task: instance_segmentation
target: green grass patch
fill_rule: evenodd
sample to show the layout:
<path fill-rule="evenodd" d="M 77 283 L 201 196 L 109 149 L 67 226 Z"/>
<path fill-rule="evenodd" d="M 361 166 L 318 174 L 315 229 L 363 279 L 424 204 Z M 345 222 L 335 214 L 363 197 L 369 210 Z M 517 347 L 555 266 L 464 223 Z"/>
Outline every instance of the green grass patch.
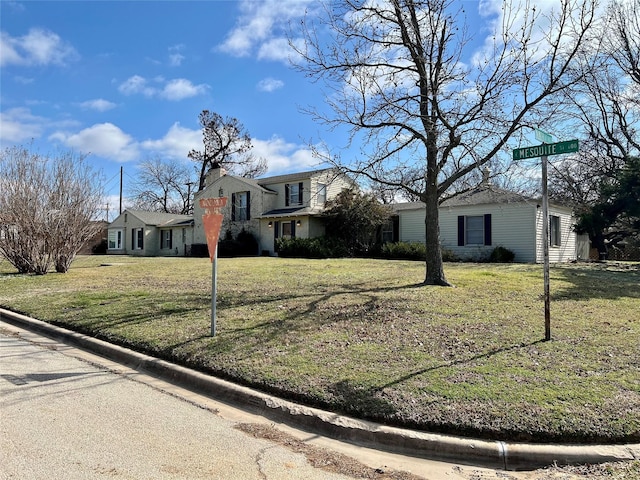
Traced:
<path fill-rule="evenodd" d="M 515 264 L 446 264 L 446 273 L 455 288 L 423 286 L 424 264 L 420 262 L 352 259 L 320 260 L 261 258 L 220 259 L 218 266 L 218 336 L 210 337 L 211 265 L 207 259 L 108 257 L 79 257 L 68 273 L 33 276 L 13 274 L 7 263 L 0 263 L 0 305 L 57 324 L 299 401 L 368 419 L 425 430 L 508 440 L 582 442 L 640 442 L 640 264 L 622 263 L 557 265 L 551 268 L 552 341 L 544 342 L 542 266 Z"/>

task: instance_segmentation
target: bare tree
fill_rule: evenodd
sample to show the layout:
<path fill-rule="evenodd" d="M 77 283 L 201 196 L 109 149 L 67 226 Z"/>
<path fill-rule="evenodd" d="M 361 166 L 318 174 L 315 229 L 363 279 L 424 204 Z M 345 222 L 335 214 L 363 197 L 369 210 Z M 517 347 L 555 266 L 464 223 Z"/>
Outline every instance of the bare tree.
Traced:
<path fill-rule="evenodd" d="M 574 121 L 570 124 L 573 131 L 583 131 L 583 144 L 580 154 L 564 161 L 552 164 L 550 180 L 550 193 L 555 199 L 564 201 L 574 206 L 579 216 L 578 228 L 585 221 L 591 226 L 587 229 L 592 241 L 601 253 L 607 251 L 606 243 L 621 239 L 620 232 L 629 230 L 613 228 L 610 221 L 594 222 L 594 207 L 607 203 L 608 198 L 602 198 L 618 181 L 618 177 L 633 157 L 640 156 L 640 0 L 614 1 L 608 5 L 607 13 L 600 28 L 601 43 L 579 86 L 567 97 L 568 103 L 573 105 Z"/>
<path fill-rule="evenodd" d="M 142 210 L 182 214 L 189 214 L 192 210 L 191 200 L 192 192 L 192 187 L 195 183 L 194 172 L 188 166 L 181 163 L 155 157 L 140 162 L 136 179 L 129 188 L 129 195 L 135 207 Z"/>
<path fill-rule="evenodd" d="M 77 253 L 89 238 L 93 237 L 101 227 L 94 219 L 100 210 L 103 196 L 101 187 L 96 181 L 96 175 L 86 164 L 83 157 L 68 152 L 54 157 L 32 153 L 28 149 L 16 146 L 3 151 L 0 157 L 0 253 L 22 273 L 46 274 L 51 266 L 55 266 L 56 271 L 63 273 L 67 271 Z"/>
<path fill-rule="evenodd" d="M 199 122 L 203 131 L 203 151 L 191 150 L 188 155 L 200 168 L 198 187 L 198 191 L 204 189 L 206 175 L 209 169 L 216 168 L 223 168 L 232 173 L 251 178 L 258 176 L 266 172 L 267 168 L 265 158 L 255 158 L 251 153 L 252 146 L 249 134 L 237 119 L 229 117 L 225 118 L 214 112 L 203 110 L 199 116 Z"/>
<path fill-rule="evenodd" d="M 380 1 L 340 0 L 325 5 L 324 14 L 316 12 L 302 22 L 303 47 L 293 39 L 290 43 L 300 56 L 298 69 L 330 88 L 327 100 L 331 113 L 312 107 L 308 110 L 314 118 L 331 126 L 347 126 L 351 132 L 351 144 L 362 144 L 363 157 L 348 163 L 329 153 L 330 159 L 345 170 L 405 191 L 408 197 L 418 198 L 426 204 L 425 230 L 427 252 L 425 284 L 449 285 L 444 274 L 439 234 L 438 204 L 464 186 L 466 177 L 504 152 L 510 140 L 528 126 L 542 124 L 558 107 L 552 102 L 562 91 L 571 87 L 579 78 L 577 66 L 595 19 L 595 1 L 561 0 L 553 11 L 544 13 L 529 2 L 507 1 L 496 15 L 495 30 L 480 50 L 472 50 L 472 37 L 462 4 L 453 0 L 384 0 Z"/>

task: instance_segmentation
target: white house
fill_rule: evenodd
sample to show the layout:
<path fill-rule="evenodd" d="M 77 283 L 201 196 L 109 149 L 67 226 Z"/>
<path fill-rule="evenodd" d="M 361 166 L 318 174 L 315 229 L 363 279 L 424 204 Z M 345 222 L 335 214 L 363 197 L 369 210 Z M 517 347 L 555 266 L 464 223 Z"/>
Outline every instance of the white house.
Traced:
<path fill-rule="evenodd" d="M 183 256 L 188 254 L 190 247 L 193 243 L 193 217 L 189 215 L 184 215 L 156 212 L 150 212 L 127 209 L 108 225 L 108 235 L 107 254 L 124 254 L 140 256 Z"/>
<path fill-rule="evenodd" d="M 334 169 L 324 169 L 256 179 L 251 179 L 224 174 L 224 169 L 212 169 L 206 180 L 206 187 L 194 195 L 194 244 L 206 244 L 206 239 L 202 220 L 203 210 L 199 204 L 199 199 L 222 197 L 228 197 L 227 205 L 222 211 L 224 218 L 220 236 L 224 238 L 228 231 L 234 238 L 242 229 L 253 234 L 259 243 L 259 252 L 268 255 L 275 254 L 275 240 L 280 237 L 291 238 L 295 237 L 310 238 L 322 236 L 325 232 L 324 223 L 320 217 L 325 208 L 325 203 L 333 198 L 345 188 L 355 187 L 354 182 L 347 176 Z"/>
<path fill-rule="evenodd" d="M 498 246 L 505 247 L 515 253 L 515 262 L 538 263 L 543 261 L 543 244 L 541 200 L 527 197 L 508 191 L 496 188 L 485 179 L 479 187 L 474 190 L 444 201 L 439 208 L 440 238 L 442 247 L 453 252 L 456 257 L 469 260 L 487 258 L 493 249 Z M 578 259 L 588 259 L 588 242 L 578 236 L 573 229 L 575 218 L 570 208 L 551 204 L 549 208 L 549 258 L 551 262 L 566 262 Z M 425 242 L 425 204 L 421 202 L 412 202 L 393 205 L 397 215 L 397 237 L 400 241 L 411 242 Z"/>

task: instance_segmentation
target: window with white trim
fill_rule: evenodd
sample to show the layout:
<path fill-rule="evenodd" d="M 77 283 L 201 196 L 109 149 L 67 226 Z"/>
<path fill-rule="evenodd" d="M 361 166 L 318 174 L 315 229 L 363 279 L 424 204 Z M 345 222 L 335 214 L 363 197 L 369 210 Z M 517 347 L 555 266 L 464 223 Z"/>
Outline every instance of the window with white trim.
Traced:
<path fill-rule="evenodd" d="M 549 230 L 550 236 L 550 246 L 561 246 L 561 222 L 560 217 L 552 214 L 549 218 L 550 226 Z"/>
<path fill-rule="evenodd" d="M 108 249 L 113 250 L 118 250 L 122 249 L 123 231 L 122 229 L 110 229 L 108 232 Z"/>
<path fill-rule="evenodd" d="M 161 249 L 171 249 L 172 247 L 172 231 L 171 229 L 167 229 L 165 230 L 161 230 Z"/>

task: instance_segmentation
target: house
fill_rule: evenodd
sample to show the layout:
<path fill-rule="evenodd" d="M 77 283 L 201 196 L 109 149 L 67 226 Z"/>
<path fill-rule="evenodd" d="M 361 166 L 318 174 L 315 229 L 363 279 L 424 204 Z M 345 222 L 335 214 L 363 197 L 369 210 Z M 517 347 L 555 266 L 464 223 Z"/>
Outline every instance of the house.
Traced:
<path fill-rule="evenodd" d="M 140 256 L 183 256 L 188 254 L 193 241 L 193 217 L 189 215 L 184 215 L 156 212 L 150 212 L 127 209 L 108 225 L 107 254 L 124 254 Z"/>
<path fill-rule="evenodd" d="M 355 183 L 347 176 L 334 169 L 323 169 L 284 175 L 253 179 L 228 175 L 220 168 L 215 168 L 209 172 L 204 189 L 195 194 L 194 203 L 194 244 L 206 244 L 206 238 L 202 222 L 203 211 L 199 205 L 199 200 L 205 198 L 228 197 L 227 206 L 223 209 L 224 219 L 220 234 L 222 239 L 229 234 L 234 238 L 243 230 L 253 234 L 258 242 L 258 253 L 265 255 L 275 254 L 275 244 L 277 238 L 310 238 L 324 236 L 325 230 L 321 215 L 324 211 L 325 203 L 333 198 L 345 188 L 355 187 Z"/>
<path fill-rule="evenodd" d="M 487 258 L 495 247 L 502 246 L 514 252 L 516 262 L 531 263 L 543 263 L 543 233 L 541 200 L 527 197 L 494 187 L 485 173 L 483 181 L 476 189 L 444 201 L 439 208 L 440 238 L 443 249 L 449 250 L 458 258 L 471 260 Z M 572 230 L 576 220 L 571 209 L 559 205 L 549 204 L 549 260 L 554 263 L 573 261 L 577 259 L 588 259 L 588 242 Z M 425 242 L 425 204 L 420 201 L 393 205 L 397 216 L 395 224 L 398 231 L 396 235 L 401 242 Z"/>

